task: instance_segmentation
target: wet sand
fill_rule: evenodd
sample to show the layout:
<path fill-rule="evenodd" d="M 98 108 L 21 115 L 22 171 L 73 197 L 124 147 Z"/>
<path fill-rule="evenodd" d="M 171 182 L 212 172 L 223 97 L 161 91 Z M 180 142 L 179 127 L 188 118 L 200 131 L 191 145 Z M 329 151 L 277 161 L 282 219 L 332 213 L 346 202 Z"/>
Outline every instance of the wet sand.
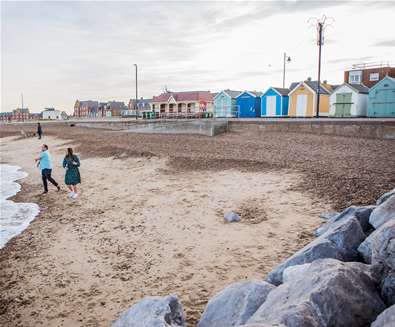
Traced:
<path fill-rule="evenodd" d="M 230 283 L 246 279 L 262 279 L 271 268 L 310 241 L 313 229 L 320 224 L 318 213 L 330 209 L 330 203 L 313 197 L 311 193 L 300 190 L 304 175 L 288 169 L 271 169 L 253 170 L 228 167 L 213 170 L 175 169 L 178 164 L 174 157 L 163 155 L 130 156 L 121 154 L 105 157 L 88 153 L 80 146 L 82 162 L 81 172 L 83 180 L 81 197 L 75 201 L 68 199 L 64 188 L 59 194 L 51 186 L 49 195 L 41 196 L 42 187 L 39 173 L 32 160 L 42 142 L 36 139 L 15 140 L 9 137 L 1 139 L 2 162 L 19 165 L 30 174 L 22 183 L 23 189 L 16 197 L 16 201 L 37 202 L 42 212 L 23 233 L 9 242 L 0 252 L 0 290 L 1 294 L 0 326 L 108 326 L 123 311 L 146 295 L 176 294 L 180 297 L 187 315 L 189 326 L 194 326 L 209 298 Z M 60 165 L 66 145 L 77 141 L 51 136 L 42 140 L 49 145 L 55 162 L 54 175 L 56 180 L 63 181 L 63 171 Z M 223 211 L 235 210 L 245 217 L 241 223 L 227 224 L 223 223 Z"/>

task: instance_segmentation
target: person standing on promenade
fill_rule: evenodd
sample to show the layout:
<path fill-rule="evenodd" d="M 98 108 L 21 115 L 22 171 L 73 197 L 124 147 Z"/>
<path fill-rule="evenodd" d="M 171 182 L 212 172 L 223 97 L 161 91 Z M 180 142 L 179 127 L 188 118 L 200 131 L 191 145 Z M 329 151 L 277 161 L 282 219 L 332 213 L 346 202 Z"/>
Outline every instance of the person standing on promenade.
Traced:
<path fill-rule="evenodd" d="M 48 185 L 47 181 L 51 182 L 57 189 L 57 191 L 60 191 L 60 187 L 56 181 L 51 177 L 52 169 L 52 159 L 50 154 L 48 150 L 48 146 L 45 144 L 43 144 L 39 156 L 35 158 L 35 162 L 39 162 L 39 166 L 41 170 L 42 179 L 44 188 L 44 190 L 43 194 L 49 193 L 48 192 Z"/>
<path fill-rule="evenodd" d="M 63 161 L 63 166 L 66 170 L 65 177 L 65 183 L 70 191 L 69 196 L 70 198 L 75 199 L 78 197 L 77 184 L 81 184 L 80 171 L 79 173 L 80 162 L 79 158 L 75 155 L 74 156 L 72 148 L 67 148 L 67 152 L 65 157 Z"/>
<path fill-rule="evenodd" d="M 42 133 L 42 128 L 40 123 L 38 121 L 37 125 L 37 129 L 38 139 L 41 139 Z"/>

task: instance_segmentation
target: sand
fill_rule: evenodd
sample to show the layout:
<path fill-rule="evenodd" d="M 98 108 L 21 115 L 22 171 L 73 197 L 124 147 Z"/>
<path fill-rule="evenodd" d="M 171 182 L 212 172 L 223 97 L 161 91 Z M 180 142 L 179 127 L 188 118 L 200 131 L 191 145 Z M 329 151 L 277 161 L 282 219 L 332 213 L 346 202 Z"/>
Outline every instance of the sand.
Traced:
<path fill-rule="evenodd" d="M 170 166 L 172 162 L 165 157 L 115 158 L 82 157 L 81 173 L 83 181 L 80 198 L 75 201 L 69 199 L 65 188 L 58 194 L 51 185 L 49 194 L 43 196 L 40 175 L 32 159 L 43 142 L 36 139 L 15 140 L 11 137 L 1 138 L 2 161 L 20 166 L 30 175 L 22 182 L 23 190 L 16 196 L 17 201 L 37 202 L 42 212 L 21 235 L 10 241 L 0 253 L 0 287 L 1 295 L 0 326 L 108 326 L 123 311 L 145 296 L 175 294 L 180 297 L 187 315 L 189 326 L 195 325 L 208 299 L 230 283 L 247 279 L 262 279 L 270 269 L 311 240 L 313 231 L 321 222 L 317 214 L 330 209 L 329 205 L 312 198 L 310 193 L 295 191 L 295 185 L 301 184 L 301 175 L 287 170 L 270 170 L 259 172 L 249 172 L 230 169 L 219 171 L 186 171 L 175 173 Z M 47 136 L 43 141 L 49 145 L 55 164 L 53 175 L 57 181 L 64 183 L 61 163 L 68 140 Z M 223 212 L 233 210 L 242 214 L 242 223 L 223 223 Z"/>

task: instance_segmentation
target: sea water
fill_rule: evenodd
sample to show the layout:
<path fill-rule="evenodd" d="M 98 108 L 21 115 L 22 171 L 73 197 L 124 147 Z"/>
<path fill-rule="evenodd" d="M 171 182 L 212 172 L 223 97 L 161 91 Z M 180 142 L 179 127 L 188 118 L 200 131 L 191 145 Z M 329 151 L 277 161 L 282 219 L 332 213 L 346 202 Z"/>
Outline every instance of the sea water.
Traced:
<path fill-rule="evenodd" d="M 26 177 L 28 174 L 20 170 L 20 167 L 6 164 L 0 164 L 0 248 L 3 248 L 10 239 L 23 231 L 39 212 L 39 208 L 37 204 L 31 203 L 16 203 L 8 199 L 16 194 L 21 190 L 21 186 L 16 181 Z"/>

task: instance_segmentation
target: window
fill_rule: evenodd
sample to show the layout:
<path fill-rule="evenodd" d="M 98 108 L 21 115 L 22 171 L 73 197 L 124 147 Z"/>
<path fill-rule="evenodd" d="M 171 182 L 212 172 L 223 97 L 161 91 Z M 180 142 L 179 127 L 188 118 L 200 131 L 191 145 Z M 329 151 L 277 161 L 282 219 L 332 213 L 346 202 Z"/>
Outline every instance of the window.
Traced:
<path fill-rule="evenodd" d="M 349 74 L 349 81 L 347 81 L 351 84 L 360 84 L 362 81 L 362 71 L 350 71 Z"/>
<path fill-rule="evenodd" d="M 379 79 L 379 73 L 370 73 L 369 77 L 369 81 L 378 81 Z"/>

